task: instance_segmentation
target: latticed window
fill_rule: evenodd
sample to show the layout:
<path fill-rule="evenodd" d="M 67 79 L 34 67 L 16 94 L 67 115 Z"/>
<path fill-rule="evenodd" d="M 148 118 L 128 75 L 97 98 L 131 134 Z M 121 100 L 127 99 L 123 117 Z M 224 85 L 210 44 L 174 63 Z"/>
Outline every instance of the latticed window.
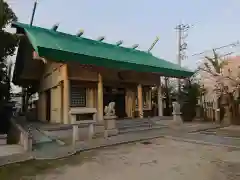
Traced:
<path fill-rule="evenodd" d="M 71 94 L 71 102 L 70 100 L 71 107 L 86 107 L 86 88 L 82 87 L 79 83 L 75 81 L 71 81 L 71 92 L 70 90 Z"/>

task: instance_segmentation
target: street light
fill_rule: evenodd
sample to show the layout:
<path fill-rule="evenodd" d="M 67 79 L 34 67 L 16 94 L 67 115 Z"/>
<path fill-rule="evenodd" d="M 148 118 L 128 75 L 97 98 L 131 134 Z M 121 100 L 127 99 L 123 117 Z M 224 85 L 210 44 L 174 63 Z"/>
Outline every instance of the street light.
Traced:
<path fill-rule="evenodd" d="M 37 5 L 38 1 L 39 0 L 35 0 L 33 9 L 31 18 L 30 25 L 31 27 L 33 24 L 33 22 L 34 18 Z"/>

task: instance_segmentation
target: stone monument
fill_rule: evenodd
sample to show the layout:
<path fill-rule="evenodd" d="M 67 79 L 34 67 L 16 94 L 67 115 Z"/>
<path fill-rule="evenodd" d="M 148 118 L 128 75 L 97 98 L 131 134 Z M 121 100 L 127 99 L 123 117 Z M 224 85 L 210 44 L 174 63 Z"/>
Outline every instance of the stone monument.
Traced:
<path fill-rule="evenodd" d="M 174 102 L 172 103 L 173 105 L 173 111 L 172 115 L 173 113 L 173 118 L 174 124 L 179 125 L 181 125 L 183 122 L 181 117 L 180 104 L 178 102 Z"/>
<path fill-rule="evenodd" d="M 230 97 L 229 93 L 225 91 L 221 96 L 220 99 L 220 103 L 224 110 L 224 115 L 222 121 L 223 124 L 227 125 L 231 124 L 231 119 L 230 104 Z"/>
<path fill-rule="evenodd" d="M 105 132 L 104 136 L 107 137 L 113 135 L 117 135 L 118 133 L 118 129 L 116 127 L 116 120 L 117 116 L 115 114 L 115 102 L 110 102 L 108 106 L 105 106 L 104 110 L 105 116 L 104 114 Z"/>

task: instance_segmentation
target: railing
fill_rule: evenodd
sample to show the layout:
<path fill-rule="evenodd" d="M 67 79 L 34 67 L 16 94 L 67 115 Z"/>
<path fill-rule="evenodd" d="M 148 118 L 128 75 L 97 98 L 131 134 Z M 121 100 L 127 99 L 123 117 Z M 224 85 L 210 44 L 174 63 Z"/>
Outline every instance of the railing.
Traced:
<path fill-rule="evenodd" d="M 26 130 L 18 123 L 17 123 L 16 119 L 13 118 L 10 120 L 11 124 L 11 129 L 9 135 L 10 140 L 11 138 L 12 143 L 16 143 L 22 145 L 25 151 L 32 151 L 32 142 L 31 127 L 28 127 L 28 130 Z M 22 116 L 21 118 L 23 118 Z"/>

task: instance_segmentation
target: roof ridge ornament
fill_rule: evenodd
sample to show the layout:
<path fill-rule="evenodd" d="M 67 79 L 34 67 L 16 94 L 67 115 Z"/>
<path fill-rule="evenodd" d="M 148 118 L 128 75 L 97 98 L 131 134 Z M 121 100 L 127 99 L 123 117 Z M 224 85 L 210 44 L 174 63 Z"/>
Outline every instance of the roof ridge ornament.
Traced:
<path fill-rule="evenodd" d="M 132 49 L 135 49 L 139 47 L 139 44 L 134 44 L 132 47 Z"/>
<path fill-rule="evenodd" d="M 101 42 L 102 41 L 105 39 L 105 36 L 101 36 L 96 39 Z"/>
<path fill-rule="evenodd" d="M 77 37 L 81 37 L 84 33 L 84 29 L 80 29 L 78 33 L 76 35 Z"/>
<path fill-rule="evenodd" d="M 59 27 L 60 23 L 56 23 L 56 25 L 55 23 L 51 29 L 54 31 L 57 31 L 58 27 Z"/>
<path fill-rule="evenodd" d="M 119 46 L 124 43 L 123 42 L 122 40 L 119 41 L 115 44 L 118 46 Z"/>

